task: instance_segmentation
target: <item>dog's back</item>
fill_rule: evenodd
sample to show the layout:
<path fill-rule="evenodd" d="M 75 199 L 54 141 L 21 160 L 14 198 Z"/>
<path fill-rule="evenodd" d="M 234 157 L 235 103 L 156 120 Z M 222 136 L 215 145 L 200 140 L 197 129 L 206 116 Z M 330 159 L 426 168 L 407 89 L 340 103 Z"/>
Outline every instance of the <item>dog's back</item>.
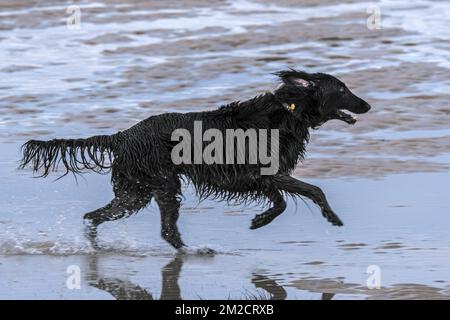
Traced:
<path fill-rule="evenodd" d="M 245 133 L 249 129 L 267 133 L 266 142 L 266 152 L 271 152 L 271 130 L 278 130 L 279 149 L 278 154 L 278 170 L 281 174 L 290 172 L 303 154 L 305 144 L 307 140 L 307 130 L 298 124 L 280 104 L 273 104 L 273 95 L 270 93 L 242 103 L 233 103 L 212 111 L 185 113 L 169 113 L 150 117 L 140 122 L 134 126 L 118 134 L 120 143 L 114 151 L 113 171 L 127 172 L 132 178 L 167 176 L 177 175 L 185 178 L 194 185 L 201 196 L 215 196 L 228 199 L 241 200 L 249 197 L 249 192 L 267 189 L 271 182 L 269 177 L 261 176 L 261 168 L 267 167 L 267 163 L 261 163 L 260 159 L 256 157 L 256 163 L 250 163 L 250 149 L 259 152 L 259 143 L 250 139 L 245 140 L 244 150 L 239 150 L 237 139 L 221 143 L 221 150 L 215 150 L 223 153 L 218 157 L 222 160 L 215 163 L 205 163 L 202 158 L 198 162 L 198 156 L 203 156 L 203 151 L 212 141 L 203 141 L 203 134 L 210 129 L 216 130 L 226 140 L 228 130 L 241 130 Z M 191 153 L 183 156 L 189 160 L 178 164 L 173 158 L 174 149 L 181 139 L 174 139 L 173 133 L 177 130 L 184 130 L 189 136 L 189 149 L 182 151 Z M 230 158 L 227 143 L 233 143 L 233 154 Z M 239 163 L 238 152 L 244 152 L 244 162 Z M 225 159 L 225 154 L 230 159 Z M 200 154 L 194 154 L 200 150 Z"/>

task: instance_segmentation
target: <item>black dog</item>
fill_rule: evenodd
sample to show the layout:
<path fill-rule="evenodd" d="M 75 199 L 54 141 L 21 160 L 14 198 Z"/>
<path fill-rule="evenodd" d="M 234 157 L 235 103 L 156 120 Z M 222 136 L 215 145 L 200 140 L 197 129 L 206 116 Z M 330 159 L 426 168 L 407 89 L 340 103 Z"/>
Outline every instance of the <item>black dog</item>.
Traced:
<path fill-rule="evenodd" d="M 181 191 L 181 180 L 192 183 L 201 199 L 209 196 L 230 201 L 269 201 L 274 205 L 266 211 L 252 219 L 251 230 L 268 224 L 285 210 L 286 206 L 284 195 L 305 196 L 320 206 L 323 215 L 332 225 L 341 226 L 342 222 L 330 207 L 323 192 L 320 188 L 295 179 L 290 174 L 299 160 L 303 159 L 311 128 L 317 128 L 328 120 L 337 119 L 353 125 L 357 120 L 342 110 L 354 113 L 365 113 L 370 109 L 370 105 L 355 95 L 340 81 L 331 75 L 319 73 L 312 74 L 291 70 L 276 73 L 282 81 L 276 90 L 243 102 L 234 102 L 212 111 L 185 113 L 168 113 L 150 117 L 124 131 L 108 136 L 95 136 L 84 139 L 56 139 L 48 141 L 31 140 L 24 144 L 21 169 L 30 163 L 34 171 L 43 170 L 42 176 L 46 176 L 62 163 L 67 173 L 77 174 L 86 169 L 98 172 L 112 171 L 112 181 L 115 198 L 104 207 L 86 214 L 84 218 L 89 226 L 88 236 L 96 247 L 96 227 L 104 222 L 127 217 L 145 207 L 154 197 L 160 209 L 162 237 L 177 249 L 184 246 L 176 224 L 179 214 Z M 214 128 L 224 132 L 228 129 L 279 129 L 279 161 L 278 172 L 273 175 L 261 175 L 261 164 L 204 164 L 174 164 L 170 155 L 177 142 L 171 140 L 175 129 L 183 129 L 194 132 L 194 121 L 202 121 L 203 130 Z"/>

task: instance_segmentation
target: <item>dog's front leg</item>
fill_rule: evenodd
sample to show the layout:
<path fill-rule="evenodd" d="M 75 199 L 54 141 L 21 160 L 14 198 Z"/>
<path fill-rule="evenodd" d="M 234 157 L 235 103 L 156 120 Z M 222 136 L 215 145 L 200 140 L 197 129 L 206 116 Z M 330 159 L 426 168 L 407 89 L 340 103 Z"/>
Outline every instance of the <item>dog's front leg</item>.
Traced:
<path fill-rule="evenodd" d="M 319 187 L 303 182 L 292 177 L 287 175 L 278 175 L 274 177 L 274 183 L 279 189 L 291 194 L 301 195 L 306 197 L 310 199 L 318 205 L 322 209 L 322 214 L 328 221 L 334 225 L 338 226 L 342 226 L 343 224 L 339 217 L 335 214 L 329 205 L 325 195 L 323 191 Z"/>

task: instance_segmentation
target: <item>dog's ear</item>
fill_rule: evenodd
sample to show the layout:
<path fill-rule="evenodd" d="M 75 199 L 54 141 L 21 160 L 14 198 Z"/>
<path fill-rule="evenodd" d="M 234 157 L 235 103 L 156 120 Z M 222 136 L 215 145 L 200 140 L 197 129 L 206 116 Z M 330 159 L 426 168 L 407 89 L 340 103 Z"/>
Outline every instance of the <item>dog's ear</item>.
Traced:
<path fill-rule="evenodd" d="M 290 81 L 299 86 L 305 87 L 306 88 L 312 86 L 314 86 L 314 83 L 311 81 L 301 78 L 296 78 L 294 77 L 290 79 Z"/>
<path fill-rule="evenodd" d="M 291 69 L 286 71 L 282 71 L 275 73 L 283 82 L 284 84 L 293 85 L 305 88 L 310 88 L 316 86 L 315 82 L 309 74 L 305 72 L 301 71 L 297 71 L 293 69 Z"/>

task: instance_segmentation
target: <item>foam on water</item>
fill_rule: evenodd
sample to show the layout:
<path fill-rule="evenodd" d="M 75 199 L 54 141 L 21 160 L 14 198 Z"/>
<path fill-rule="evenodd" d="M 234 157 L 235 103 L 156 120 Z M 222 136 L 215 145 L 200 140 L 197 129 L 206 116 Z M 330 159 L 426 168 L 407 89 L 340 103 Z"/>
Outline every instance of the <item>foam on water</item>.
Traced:
<path fill-rule="evenodd" d="M 446 1 L 437 1 L 421 0 L 409 1 L 387 0 L 380 0 L 379 4 L 382 10 L 385 8 L 385 13 L 389 16 L 385 21 L 386 27 L 400 27 L 406 30 L 414 31 L 432 38 L 439 38 L 448 40 L 450 36 L 448 30 L 450 30 L 450 21 L 448 18 L 450 15 L 450 2 Z"/>
<path fill-rule="evenodd" d="M 37 241 L 19 237 L 8 239 L 4 239 L 0 240 L 0 255 L 46 255 L 55 256 L 78 255 L 94 254 L 95 251 L 90 244 L 84 241 L 67 242 L 63 241 Z"/>
<path fill-rule="evenodd" d="M 0 255 L 12 256 L 23 255 L 37 255 L 60 256 L 106 254 L 140 257 L 151 256 L 170 256 L 177 252 L 177 251 L 167 245 L 153 246 L 148 246 L 131 239 L 120 239 L 112 241 L 100 241 L 101 248 L 97 250 L 93 248 L 88 240 L 81 236 L 70 239 L 44 240 L 42 239 L 36 240 L 37 237 L 27 237 L 22 235 L 12 234 L 8 234 L 0 239 Z M 218 254 L 227 255 L 241 255 L 236 251 L 228 250 L 219 245 L 203 244 L 205 245 L 189 246 L 184 248 L 179 252 L 185 255 L 214 255 Z"/>

